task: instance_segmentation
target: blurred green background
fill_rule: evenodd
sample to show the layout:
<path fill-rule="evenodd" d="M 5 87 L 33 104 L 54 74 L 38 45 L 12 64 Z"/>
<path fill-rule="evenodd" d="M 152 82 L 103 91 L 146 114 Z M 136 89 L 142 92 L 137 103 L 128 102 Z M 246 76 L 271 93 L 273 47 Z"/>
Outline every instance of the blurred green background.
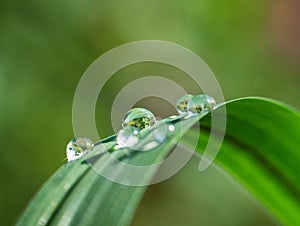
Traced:
<path fill-rule="evenodd" d="M 222 1 L 216 0 L 134 1 L 54 0 L 39 1 L 1 0 L 0 5 L 0 134 L 2 146 L 0 160 L 1 176 L 0 199 L 0 225 L 12 225 L 30 198 L 47 178 L 63 163 L 66 143 L 73 137 L 72 124 L 72 104 L 74 92 L 79 81 L 86 68 L 101 54 L 121 44 L 137 40 L 156 39 L 174 42 L 189 48 L 205 60 L 217 77 L 227 100 L 239 97 L 252 95 L 269 97 L 280 100 L 299 108 L 300 60 L 300 9 L 298 0 L 253 1 L 234 0 Z M 197 172 L 197 159 L 193 159 L 179 174 L 167 181 L 150 187 L 135 217 L 132 225 L 275 225 L 274 221 L 257 202 L 227 176 L 212 168 L 201 174 Z M 107 99 L 97 105 L 96 116 L 99 132 L 104 136 L 112 133 L 109 117 L 111 104 L 118 89 L 134 78 L 127 74 L 128 78 L 118 79 L 117 75 L 110 80 L 103 94 Z M 155 106 L 146 101 L 151 110 L 159 108 L 161 115 L 168 115 L 175 111 L 170 107 Z"/>

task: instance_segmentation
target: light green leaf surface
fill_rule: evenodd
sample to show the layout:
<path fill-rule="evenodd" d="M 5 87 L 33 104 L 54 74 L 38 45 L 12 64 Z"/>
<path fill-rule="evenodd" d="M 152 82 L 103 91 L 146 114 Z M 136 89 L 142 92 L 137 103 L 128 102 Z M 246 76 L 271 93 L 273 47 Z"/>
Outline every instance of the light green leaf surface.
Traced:
<path fill-rule="evenodd" d="M 298 112 L 274 101 L 260 98 L 243 98 L 227 103 L 227 129 L 224 143 L 215 161 L 221 167 L 226 170 L 259 199 L 282 223 L 290 225 L 300 225 L 300 175 L 299 171 L 300 155 L 298 148 L 300 141 L 300 116 Z M 19 220 L 17 225 L 103 225 L 108 226 L 129 225 L 146 187 L 128 186 L 117 184 L 100 176 L 83 160 L 77 160 L 63 165 L 46 183 L 30 203 Z M 180 123 L 176 123 L 175 136 L 169 138 L 154 150 L 146 152 L 137 152 L 127 157 L 121 160 L 132 165 L 150 165 L 163 159 L 171 152 L 174 145 L 179 140 L 180 130 Z M 188 147 L 191 142 L 189 141 L 195 132 L 192 126 L 201 118 L 201 133 L 196 152 L 203 153 L 210 129 L 210 114 L 201 117 L 184 120 L 183 128 L 189 130 L 182 140 Z M 86 158 L 93 158 L 97 164 L 109 164 L 104 156 L 110 153 L 100 154 L 101 151 L 111 149 L 116 144 L 112 141 L 101 145 L 100 151 L 93 152 Z M 155 173 L 153 170 L 145 172 L 144 182 L 150 181 Z M 123 172 L 123 168 L 117 165 L 111 174 L 120 176 Z M 222 110 L 222 105 L 217 111 Z"/>

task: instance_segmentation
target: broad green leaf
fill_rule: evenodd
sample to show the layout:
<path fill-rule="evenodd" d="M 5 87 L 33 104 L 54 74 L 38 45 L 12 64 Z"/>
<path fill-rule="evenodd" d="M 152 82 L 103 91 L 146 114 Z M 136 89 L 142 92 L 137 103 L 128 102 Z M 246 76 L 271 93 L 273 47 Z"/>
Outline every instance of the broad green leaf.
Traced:
<path fill-rule="evenodd" d="M 226 103 L 227 113 L 227 125 L 225 138 L 222 147 L 215 160 L 215 163 L 228 172 L 235 178 L 253 194 L 283 223 L 287 225 L 300 225 L 300 173 L 299 169 L 300 165 L 300 116 L 297 111 L 281 103 L 267 99 L 259 98 L 243 98 Z M 201 120 L 201 133 L 199 142 L 197 147 L 197 151 L 202 154 L 205 147 L 210 129 L 210 117 L 209 115 Z M 194 133 L 190 130 L 184 138 L 188 146 L 188 133 Z"/>
<path fill-rule="evenodd" d="M 227 113 L 227 129 L 224 142 L 215 162 L 232 175 L 254 194 L 283 223 L 291 225 L 299 225 L 300 201 L 300 174 L 298 170 L 300 159 L 298 148 L 299 141 L 300 115 L 296 111 L 276 102 L 260 98 L 244 98 L 226 103 Z M 64 164 L 45 184 L 28 206 L 18 222 L 18 225 L 97 225 L 113 226 L 129 224 L 142 197 L 146 187 L 120 185 L 104 178 L 95 171 L 82 159 Z M 120 157 L 118 151 L 112 153 L 118 159 L 132 165 L 150 165 L 164 159 L 172 150 L 180 136 L 180 125 L 187 133 L 182 139 L 186 146 L 190 145 L 195 133 L 193 125 L 200 119 L 201 131 L 200 138 L 196 150 L 201 154 L 205 148 L 210 128 L 210 114 L 201 116 L 175 123 L 175 135 L 166 139 L 163 143 L 152 151 L 144 152 L 138 152 Z M 116 165 L 111 166 L 106 156 L 110 154 L 105 150 L 110 150 L 116 144 L 113 140 L 104 144 L 100 148 L 89 154 L 86 158 L 92 158 L 96 164 L 112 167 L 111 176 L 121 176 L 124 172 L 122 166 Z M 142 180 L 150 182 L 155 173 L 155 170 L 148 170 Z M 222 110 L 224 106 L 220 106 L 216 111 Z"/>

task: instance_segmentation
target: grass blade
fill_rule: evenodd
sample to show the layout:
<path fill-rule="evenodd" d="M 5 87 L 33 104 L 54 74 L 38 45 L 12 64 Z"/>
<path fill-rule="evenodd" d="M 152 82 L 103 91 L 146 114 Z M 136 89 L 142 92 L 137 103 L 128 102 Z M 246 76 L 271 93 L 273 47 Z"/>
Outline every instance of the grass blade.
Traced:
<path fill-rule="evenodd" d="M 300 225 L 300 173 L 299 168 L 300 164 L 300 152 L 298 151 L 300 123 L 300 116 L 298 112 L 280 103 L 261 98 L 244 98 L 226 103 L 227 113 L 227 128 L 225 138 L 220 151 L 216 158 L 215 163 L 222 167 L 253 193 L 282 223 L 289 225 Z M 146 188 L 145 186 L 129 186 L 118 184 L 106 179 L 98 174 L 83 160 L 78 160 L 64 165 L 52 176 L 30 203 L 16 225 L 90 225 L 121 226 L 129 224 L 141 199 Z M 185 120 L 182 125 L 179 120 L 175 125 L 177 129 L 174 137 L 169 137 L 159 146 L 150 152 L 139 152 L 121 160 L 132 165 L 150 165 L 163 159 L 171 152 L 174 145 L 179 139 L 180 133 L 179 126 L 183 127 L 184 131 L 188 130 L 182 140 L 186 146 L 192 145 L 191 139 L 195 139 L 193 126 L 200 117 Z M 201 134 L 196 151 L 202 154 L 205 148 L 210 130 L 211 121 L 210 114 L 201 115 Z M 94 152 L 87 157 L 95 158 L 95 163 L 101 165 L 110 164 L 107 160 L 107 152 L 101 154 Z M 122 166 L 114 165 L 111 171 L 111 176 L 122 176 L 123 172 Z M 111 139 L 108 143 L 102 144 L 102 152 L 108 150 L 115 145 L 115 141 Z M 142 179 L 149 182 L 156 171 L 147 171 Z M 215 112 L 221 111 L 224 106 L 220 106 Z"/>

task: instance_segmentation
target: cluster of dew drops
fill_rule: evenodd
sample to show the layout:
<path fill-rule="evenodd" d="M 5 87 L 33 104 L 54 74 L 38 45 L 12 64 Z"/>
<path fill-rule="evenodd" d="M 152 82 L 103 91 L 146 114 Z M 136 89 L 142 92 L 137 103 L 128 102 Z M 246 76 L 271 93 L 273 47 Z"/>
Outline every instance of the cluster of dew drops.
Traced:
<path fill-rule="evenodd" d="M 160 127 L 159 124 L 161 120 L 157 120 L 153 113 L 147 109 L 143 108 L 133 108 L 126 113 L 123 119 L 122 124 L 122 128 L 116 135 L 116 143 L 114 150 L 125 148 L 133 148 L 135 145 L 137 149 L 142 148 L 138 144 L 140 140 L 139 134 L 146 129 L 157 128 L 154 130 L 152 141 L 154 140 L 156 142 L 149 142 L 153 145 L 148 145 L 148 150 L 156 146 L 163 141 L 165 136 L 158 132 Z M 215 100 L 211 97 L 206 94 L 201 94 L 195 95 L 187 94 L 180 98 L 177 103 L 176 107 L 179 114 L 178 116 L 171 116 L 165 120 L 171 122 L 196 116 L 205 113 L 214 109 L 216 104 Z M 90 139 L 86 138 L 79 137 L 75 138 L 69 142 L 66 149 L 66 153 L 68 162 L 76 160 L 82 158 L 86 154 L 91 151 L 95 148 L 95 146 L 99 145 L 104 142 L 100 141 L 93 143 Z M 174 127 L 171 123 L 168 127 L 168 131 L 173 131 Z"/>

